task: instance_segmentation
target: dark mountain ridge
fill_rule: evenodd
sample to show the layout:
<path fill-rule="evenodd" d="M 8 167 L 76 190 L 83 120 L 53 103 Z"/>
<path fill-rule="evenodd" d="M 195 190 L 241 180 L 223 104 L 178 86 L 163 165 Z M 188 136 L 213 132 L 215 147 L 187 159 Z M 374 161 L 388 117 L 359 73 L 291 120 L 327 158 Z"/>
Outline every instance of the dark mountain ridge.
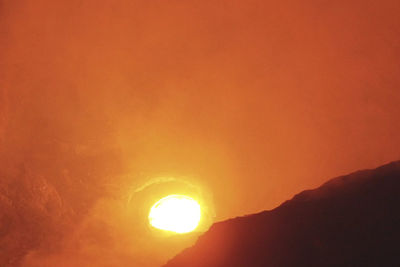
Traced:
<path fill-rule="evenodd" d="M 332 179 L 316 189 L 303 191 L 273 210 L 216 223 L 204 234 L 200 237 L 194 246 L 183 251 L 165 265 L 167 267 L 184 267 L 262 266 L 400 266 L 400 160 L 372 170 L 365 170 Z"/>

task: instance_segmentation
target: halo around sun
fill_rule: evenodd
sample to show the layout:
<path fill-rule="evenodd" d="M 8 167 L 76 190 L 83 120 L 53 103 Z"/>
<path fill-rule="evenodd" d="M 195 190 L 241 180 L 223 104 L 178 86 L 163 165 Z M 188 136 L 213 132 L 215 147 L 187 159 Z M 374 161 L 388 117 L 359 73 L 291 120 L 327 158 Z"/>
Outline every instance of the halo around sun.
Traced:
<path fill-rule="evenodd" d="M 150 210 L 148 218 L 151 226 L 158 229 L 182 234 L 190 232 L 196 229 L 199 224 L 201 217 L 201 208 L 199 203 L 191 197 L 183 195 L 170 195 L 161 199 L 154 204 Z"/>

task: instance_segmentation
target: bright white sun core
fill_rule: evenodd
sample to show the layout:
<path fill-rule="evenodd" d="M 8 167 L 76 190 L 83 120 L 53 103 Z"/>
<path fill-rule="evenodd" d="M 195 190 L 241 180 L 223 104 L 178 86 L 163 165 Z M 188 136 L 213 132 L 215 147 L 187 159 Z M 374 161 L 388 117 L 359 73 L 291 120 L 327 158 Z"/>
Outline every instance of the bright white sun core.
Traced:
<path fill-rule="evenodd" d="M 196 229 L 199 224 L 201 217 L 201 208 L 198 202 L 192 198 L 184 195 L 170 195 L 161 199 L 154 204 L 150 210 L 148 218 L 150 225 L 158 229 L 182 234 L 190 232 Z"/>

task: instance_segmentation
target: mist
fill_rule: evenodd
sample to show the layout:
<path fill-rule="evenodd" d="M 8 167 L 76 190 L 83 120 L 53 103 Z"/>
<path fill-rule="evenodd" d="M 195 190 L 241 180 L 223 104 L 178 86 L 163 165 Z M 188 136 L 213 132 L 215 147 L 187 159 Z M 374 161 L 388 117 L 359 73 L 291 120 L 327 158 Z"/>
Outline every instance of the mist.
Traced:
<path fill-rule="evenodd" d="M 196 186 L 207 201 L 212 222 L 275 207 L 298 191 L 321 184 L 327 179 L 356 169 L 373 167 L 400 158 L 400 86 L 400 32 L 399 5 L 397 1 L 348 1 L 344 2 L 294 1 L 215 1 L 209 2 L 87 1 L 4 1 L 0 3 L 0 249 L 0 265 L 35 267 L 56 266 L 158 266 L 195 241 L 199 233 L 183 236 L 164 236 L 149 229 L 147 222 L 148 207 L 156 198 L 176 189 L 185 190 L 181 185 L 166 183 L 134 194 L 135 190 L 157 177 L 176 177 Z"/>

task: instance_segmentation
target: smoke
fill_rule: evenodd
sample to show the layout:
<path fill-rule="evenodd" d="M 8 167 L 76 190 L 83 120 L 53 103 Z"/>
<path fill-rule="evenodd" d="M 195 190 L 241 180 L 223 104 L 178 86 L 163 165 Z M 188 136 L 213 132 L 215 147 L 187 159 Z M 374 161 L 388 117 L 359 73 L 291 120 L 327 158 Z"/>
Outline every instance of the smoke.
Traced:
<path fill-rule="evenodd" d="M 147 219 L 150 204 L 154 204 L 154 195 L 166 194 L 166 187 L 173 192 L 182 192 L 189 193 L 193 189 L 181 184 L 170 184 L 178 182 L 174 179 L 158 179 L 159 184 L 147 184 L 146 189 L 142 187 L 141 191 L 134 192 L 127 202 L 125 197 L 104 198 L 98 200 L 94 206 L 74 228 L 71 232 L 62 239 L 58 250 L 41 249 L 31 250 L 24 259 L 22 266 L 31 267 L 42 267 L 58 265 L 67 267 L 74 266 L 159 266 L 186 246 L 192 245 L 199 232 L 181 236 L 165 233 L 161 233 L 154 229 L 150 229 Z M 210 225 L 213 218 L 203 210 L 201 226 L 196 231 L 205 231 Z M 204 208 L 211 204 L 205 199 L 199 199 Z M 160 183 L 170 183 L 160 187 Z"/>
<path fill-rule="evenodd" d="M 67 1 L 22 1 L 0 2 L 0 247 L 0 266 L 156 266 L 194 241 L 198 233 L 186 236 L 161 236 L 147 227 L 146 212 L 154 200 L 172 191 L 194 194 L 210 204 L 209 217 L 219 220 L 274 207 L 297 191 L 319 184 L 327 178 L 356 169 L 373 167 L 400 157 L 399 116 L 399 7 L 396 1 L 385 0 L 375 4 L 358 0 L 321 5 L 315 1 L 209 1 Z"/>

